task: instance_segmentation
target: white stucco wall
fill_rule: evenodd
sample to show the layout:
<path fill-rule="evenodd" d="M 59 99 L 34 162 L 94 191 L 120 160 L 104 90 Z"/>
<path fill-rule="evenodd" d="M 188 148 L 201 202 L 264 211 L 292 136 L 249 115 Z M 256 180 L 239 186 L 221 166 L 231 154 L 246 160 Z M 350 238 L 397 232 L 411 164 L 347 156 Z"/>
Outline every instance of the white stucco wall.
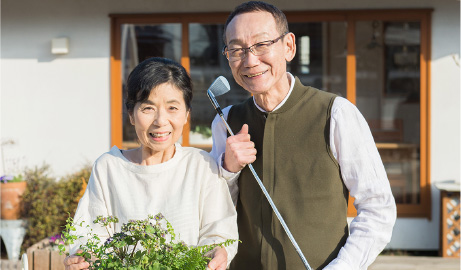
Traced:
<path fill-rule="evenodd" d="M 16 144 L 6 144 L 2 146 L 5 168 L 0 165 L 0 174 L 17 169 L 39 165 L 45 162 L 50 165 L 55 175 L 59 176 L 73 172 L 87 162 L 91 163 L 101 154 L 110 149 L 110 88 L 109 67 L 110 45 L 110 13 L 202 12 L 217 11 L 229 11 L 241 1 L 180 0 L 95 0 L 46 0 L 42 1 L 26 0 L 19 1 L 3 0 L 1 4 L 1 56 L 0 135 L 2 142 L 13 140 Z M 459 60 L 460 51 L 459 0 L 399 0 L 377 1 L 362 0 L 344 1 L 297 1 L 269 1 L 284 10 L 415 8 L 433 8 L 432 25 L 431 110 L 431 181 L 460 180 L 461 125 L 460 68 L 454 61 L 453 56 Z M 439 201 L 439 191 L 432 187 L 432 219 L 398 219 L 389 248 L 398 249 L 438 249 Z M 51 55 L 51 38 L 68 37 L 70 41 L 70 53 L 66 55 Z"/>

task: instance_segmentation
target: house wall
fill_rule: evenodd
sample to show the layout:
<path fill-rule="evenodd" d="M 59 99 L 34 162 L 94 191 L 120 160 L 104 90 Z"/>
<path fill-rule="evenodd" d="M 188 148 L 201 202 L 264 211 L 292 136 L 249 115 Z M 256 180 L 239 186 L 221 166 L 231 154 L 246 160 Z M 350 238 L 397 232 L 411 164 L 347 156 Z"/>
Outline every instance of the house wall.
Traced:
<path fill-rule="evenodd" d="M 0 165 L 0 174 L 17 171 L 25 167 L 39 166 L 44 163 L 50 164 L 54 174 L 60 176 L 73 172 L 88 162 L 92 163 L 100 155 L 110 149 L 110 85 L 109 68 L 110 46 L 110 13 L 206 12 L 219 11 L 229 11 L 241 1 L 179 0 L 148 1 L 144 0 L 97 0 L 93 1 L 75 0 L 46 0 L 42 1 L 26 0 L 19 1 L 3 0 L 1 8 L 1 91 L 0 126 L 3 161 Z M 432 219 L 399 218 L 395 227 L 392 241 L 387 247 L 393 249 L 439 249 L 439 192 L 433 185 L 436 181 L 460 180 L 461 125 L 460 68 L 458 63 L 460 51 L 459 0 L 416 0 L 404 1 L 398 0 L 376 1 L 361 0 L 341 1 L 269 1 L 283 10 L 360 9 L 433 8 L 432 25 L 431 97 L 430 101 L 431 119 L 431 150 Z M 51 38 L 68 37 L 70 41 L 70 53 L 66 55 L 51 55 Z"/>

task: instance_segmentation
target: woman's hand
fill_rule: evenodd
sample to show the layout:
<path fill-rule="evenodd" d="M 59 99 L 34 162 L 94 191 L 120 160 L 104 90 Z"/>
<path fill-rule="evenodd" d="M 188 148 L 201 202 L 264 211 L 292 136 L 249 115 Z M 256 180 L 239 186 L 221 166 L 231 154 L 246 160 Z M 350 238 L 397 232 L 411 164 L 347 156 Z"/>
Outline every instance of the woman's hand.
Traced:
<path fill-rule="evenodd" d="M 207 270 L 209 269 L 212 270 L 225 270 L 227 266 L 227 252 L 225 248 L 221 247 L 218 247 L 214 249 L 214 254 L 213 252 L 212 260 L 208 263 Z"/>
<path fill-rule="evenodd" d="M 63 262 L 66 270 L 74 270 L 83 269 L 87 270 L 89 266 L 89 263 L 85 261 L 85 258 L 76 255 L 72 255 L 66 257 Z M 79 250 L 76 252 L 79 253 L 83 251 Z"/>

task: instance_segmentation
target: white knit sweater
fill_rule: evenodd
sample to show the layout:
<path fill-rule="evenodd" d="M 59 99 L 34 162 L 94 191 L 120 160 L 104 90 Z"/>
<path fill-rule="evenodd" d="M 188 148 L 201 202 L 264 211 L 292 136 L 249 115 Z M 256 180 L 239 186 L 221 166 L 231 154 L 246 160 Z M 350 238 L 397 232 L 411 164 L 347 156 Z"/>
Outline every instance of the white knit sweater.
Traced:
<path fill-rule="evenodd" d="M 189 245 L 204 245 L 222 242 L 228 239 L 238 239 L 238 235 L 235 208 L 230 197 L 227 185 L 224 179 L 218 177 L 218 169 L 215 161 L 207 152 L 194 148 L 186 147 L 176 144 L 176 150 L 172 159 L 160 164 L 145 166 L 135 164 L 126 159 L 116 145 L 108 152 L 99 157 L 95 163 L 86 191 L 80 201 L 74 218 L 76 222 L 85 221 L 104 241 L 108 236 L 106 230 L 91 222 L 99 215 L 116 215 L 119 219 L 118 227 L 112 228 L 111 234 L 120 230 L 121 225 L 132 219 L 146 219 L 149 214 L 155 215 L 161 212 L 174 228 L 177 238 Z M 228 252 L 228 263 L 235 256 L 237 249 L 237 242 L 226 248 Z M 83 240 L 71 246 L 71 254 L 77 250 Z M 77 234 L 84 235 L 84 230 L 78 230 Z"/>

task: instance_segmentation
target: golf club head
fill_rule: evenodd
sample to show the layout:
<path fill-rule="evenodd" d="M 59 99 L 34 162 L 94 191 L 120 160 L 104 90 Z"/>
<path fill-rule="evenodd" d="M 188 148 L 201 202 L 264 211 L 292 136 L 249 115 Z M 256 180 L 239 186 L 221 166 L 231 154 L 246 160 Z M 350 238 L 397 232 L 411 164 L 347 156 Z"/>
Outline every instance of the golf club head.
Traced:
<path fill-rule="evenodd" d="M 219 96 L 224 94 L 228 92 L 230 90 L 230 86 L 226 78 L 222 76 L 219 76 L 211 85 L 208 90 L 209 91 L 215 96 Z"/>
<path fill-rule="evenodd" d="M 209 98 L 212 104 L 219 115 L 222 115 L 222 111 L 215 97 L 224 94 L 230 90 L 230 86 L 226 78 L 222 76 L 219 76 L 211 85 L 207 91 L 207 95 Z"/>

